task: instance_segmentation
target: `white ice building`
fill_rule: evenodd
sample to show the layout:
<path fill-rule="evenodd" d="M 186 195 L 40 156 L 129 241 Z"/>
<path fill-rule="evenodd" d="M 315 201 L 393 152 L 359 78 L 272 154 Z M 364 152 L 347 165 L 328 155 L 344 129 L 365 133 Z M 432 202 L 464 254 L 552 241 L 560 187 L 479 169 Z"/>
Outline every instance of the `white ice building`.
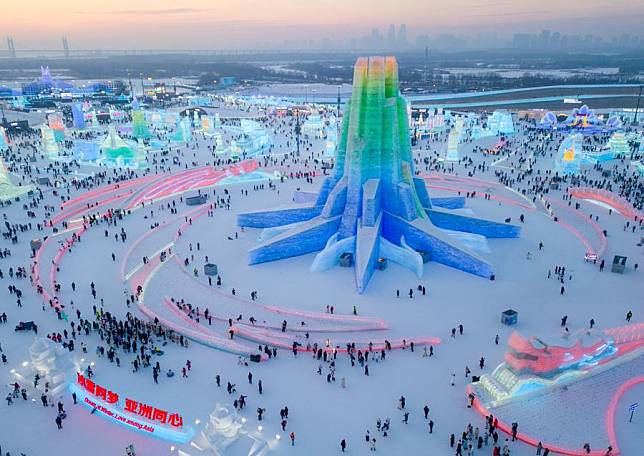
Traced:
<path fill-rule="evenodd" d="M 56 141 L 54 131 L 49 127 L 45 125 L 41 125 L 41 146 L 43 153 L 48 155 L 50 157 L 57 157 L 59 154 L 59 147 Z"/>
<path fill-rule="evenodd" d="M 448 137 L 447 148 L 445 159 L 445 161 L 459 161 L 458 146 L 461 140 L 463 133 L 464 123 L 463 119 L 460 117 L 455 120 L 454 125 L 450 132 Z"/>
<path fill-rule="evenodd" d="M 247 456 L 265 456 L 271 451 L 271 447 L 277 443 L 277 439 L 268 439 L 263 436 L 260 428 L 256 431 L 249 431 L 245 423 L 245 419 L 240 417 L 236 409 L 231 405 L 221 405 L 217 403 L 214 411 L 210 414 L 209 419 L 202 431 L 182 448 L 178 450 L 179 456 L 222 456 L 228 453 L 227 449 L 234 446 L 236 450 L 234 454 L 247 454 Z"/>
<path fill-rule="evenodd" d="M 494 136 L 504 136 L 513 135 L 515 131 L 514 130 L 512 115 L 510 112 L 503 110 L 497 110 L 487 119 L 487 127 Z"/>
<path fill-rule="evenodd" d="M 52 340 L 45 338 L 37 338 L 34 342 L 28 349 L 30 360 L 22 363 L 22 368 L 13 372 L 18 381 L 32 385 L 37 372 L 40 378 L 37 389 L 41 391 L 45 390 L 47 384 L 49 392 L 52 396 L 60 395 L 66 387 L 69 381 L 72 380 L 75 370 L 75 365 L 69 352 L 62 345 L 54 343 Z"/>

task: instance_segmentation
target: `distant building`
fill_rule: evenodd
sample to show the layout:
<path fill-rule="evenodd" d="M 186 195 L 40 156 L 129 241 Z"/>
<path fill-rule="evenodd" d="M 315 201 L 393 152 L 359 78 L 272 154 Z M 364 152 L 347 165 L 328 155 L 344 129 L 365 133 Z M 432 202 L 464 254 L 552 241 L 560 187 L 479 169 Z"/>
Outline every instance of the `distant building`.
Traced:
<path fill-rule="evenodd" d="M 126 88 L 123 82 L 118 80 L 114 81 L 100 82 L 93 83 L 86 86 L 78 87 L 66 81 L 62 80 L 53 79 L 50 71 L 48 67 L 41 67 L 41 78 L 22 85 L 21 91 L 22 95 L 28 97 L 47 96 L 65 93 L 70 94 L 97 95 L 120 95 L 126 93 Z"/>
<path fill-rule="evenodd" d="M 398 40 L 398 47 L 401 48 L 405 48 L 407 45 L 407 29 L 406 24 L 401 24 L 399 29 Z"/>
<path fill-rule="evenodd" d="M 370 39 L 370 45 L 369 47 L 373 49 L 381 49 L 383 45 L 384 40 L 379 29 L 377 28 L 373 28 L 372 31 Z"/>
<path fill-rule="evenodd" d="M 224 76 L 219 79 L 219 85 L 225 87 L 234 86 L 237 82 L 236 77 L 232 76 Z"/>
<path fill-rule="evenodd" d="M 548 47 L 550 43 L 551 31 L 549 30 L 542 30 L 539 36 L 538 43 L 539 48 L 544 49 Z"/>
<path fill-rule="evenodd" d="M 389 49 L 394 49 L 396 45 L 396 27 L 394 24 L 390 24 L 388 29 L 387 38 L 387 45 Z"/>
<path fill-rule="evenodd" d="M 515 34 L 513 40 L 513 47 L 516 49 L 526 49 L 530 48 L 531 40 L 531 34 L 521 33 L 519 34 Z"/>
<path fill-rule="evenodd" d="M 9 87 L 4 86 L 0 86 L 0 98 L 4 98 L 11 97 L 13 96 L 13 92 L 11 88 Z"/>

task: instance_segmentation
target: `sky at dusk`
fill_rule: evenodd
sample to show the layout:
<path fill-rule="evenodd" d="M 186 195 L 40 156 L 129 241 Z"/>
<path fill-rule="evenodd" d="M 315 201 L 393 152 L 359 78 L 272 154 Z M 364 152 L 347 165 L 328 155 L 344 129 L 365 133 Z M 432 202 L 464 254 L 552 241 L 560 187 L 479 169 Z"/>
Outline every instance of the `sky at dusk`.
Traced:
<path fill-rule="evenodd" d="M 96 2 L 91 0 L 29 0 L 25 2 L 5 2 L 0 17 L 0 31 L 15 38 L 17 47 L 46 49 L 60 47 L 61 35 L 68 35 L 71 47 L 79 49 L 103 48 L 122 49 L 176 49 L 253 48 L 278 45 L 286 40 L 319 39 L 327 37 L 340 42 L 369 34 L 373 27 L 379 27 L 384 35 L 389 24 L 407 23 L 409 40 L 419 34 L 437 35 L 443 33 L 470 35 L 493 32 L 504 38 L 520 31 L 535 32 L 547 28 L 563 33 L 584 35 L 590 33 L 607 36 L 623 33 L 641 34 L 644 21 L 644 2 L 628 0 L 512 0 L 452 0 L 446 1 L 424 0 L 262 0 L 152 0 Z"/>

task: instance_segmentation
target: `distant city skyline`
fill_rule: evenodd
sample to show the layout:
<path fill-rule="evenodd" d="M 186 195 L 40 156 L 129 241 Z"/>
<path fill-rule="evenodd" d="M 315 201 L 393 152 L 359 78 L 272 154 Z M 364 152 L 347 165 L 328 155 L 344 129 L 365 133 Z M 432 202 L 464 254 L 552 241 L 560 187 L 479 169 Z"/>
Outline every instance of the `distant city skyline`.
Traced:
<path fill-rule="evenodd" d="M 141 0 L 134 5 L 124 0 L 113 0 L 108 6 L 92 7 L 81 0 L 58 0 L 54 2 L 37 0 L 25 3 L 12 2 L 3 6 L 0 27 L 4 35 L 13 37 L 16 49 L 62 49 L 62 37 L 66 36 L 71 49 L 258 49 L 288 46 L 299 47 L 367 48 L 398 49 L 410 46 L 422 46 L 424 41 L 441 43 L 447 35 L 480 47 L 518 46 L 515 34 L 530 35 L 546 30 L 562 35 L 601 36 L 605 44 L 626 34 L 638 36 L 644 18 L 644 4 L 628 0 L 600 1 L 569 0 L 565 2 L 546 0 L 530 3 L 499 0 L 453 0 L 449 2 L 426 0 L 372 0 L 368 5 L 354 0 L 329 0 L 310 3 L 292 0 L 274 0 L 270 2 L 243 0 L 232 2 L 197 0 L 184 0 L 179 6 L 172 0 Z"/>

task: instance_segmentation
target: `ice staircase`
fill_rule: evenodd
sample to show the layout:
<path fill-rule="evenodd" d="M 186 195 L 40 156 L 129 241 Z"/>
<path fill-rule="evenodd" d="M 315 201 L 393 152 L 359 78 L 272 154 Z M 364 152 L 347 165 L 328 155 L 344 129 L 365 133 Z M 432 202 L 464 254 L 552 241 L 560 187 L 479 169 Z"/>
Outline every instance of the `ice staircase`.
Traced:
<path fill-rule="evenodd" d="M 520 379 L 504 364 L 503 365 L 498 366 L 491 375 L 484 375 L 479 382 L 483 389 L 490 397 L 494 401 L 502 400 L 508 398 L 512 393 L 513 389 Z"/>

